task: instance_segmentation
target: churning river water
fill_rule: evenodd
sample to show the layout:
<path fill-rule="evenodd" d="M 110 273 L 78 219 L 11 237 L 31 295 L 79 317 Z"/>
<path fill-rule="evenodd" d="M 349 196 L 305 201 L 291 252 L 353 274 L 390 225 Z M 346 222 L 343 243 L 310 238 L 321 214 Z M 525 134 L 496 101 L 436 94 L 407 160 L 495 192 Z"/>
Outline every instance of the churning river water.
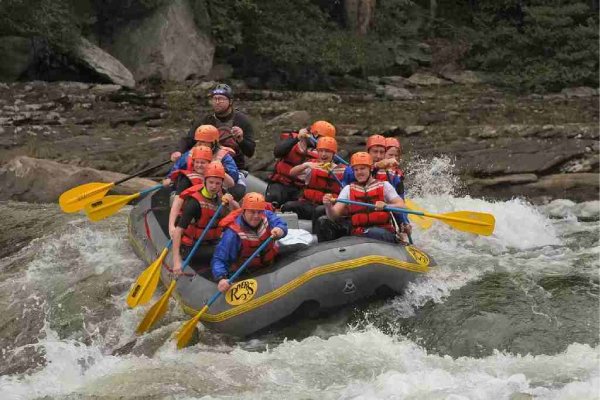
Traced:
<path fill-rule="evenodd" d="M 497 223 L 493 237 L 479 237 L 454 230 L 438 221 L 427 232 L 416 228 L 413 235 L 416 245 L 432 255 L 439 265 L 409 287 L 403 296 L 345 309 L 326 318 L 302 321 L 275 332 L 241 340 L 201 330 L 198 343 L 179 352 L 168 338 L 187 318 L 172 300 L 169 311 L 158 328 L 136 340 L 135 329 L 150 305 L 129 310 L 124 302 L 130 285 L 146 266 L 134 255 L 126 237 L 127 210 L 94 225 L 80 215 L 62 215 L 57 205 L 38 205 L 10 202 L 0 204 L 0 330 L 0 399 L 373 399 L 599 399 L 600 393 L 599 306 L 599 229 L 600 203 L 556 200 L 544 206 L 534 206 L 522 200 L 488 201 L 457 194 L 455 179 L 443 171 L 449 163 L 437 160 L 440 167 L 428 163 L 412 193 L 416 202 L 429 211 L 473 210 L 494 213 Z"/>

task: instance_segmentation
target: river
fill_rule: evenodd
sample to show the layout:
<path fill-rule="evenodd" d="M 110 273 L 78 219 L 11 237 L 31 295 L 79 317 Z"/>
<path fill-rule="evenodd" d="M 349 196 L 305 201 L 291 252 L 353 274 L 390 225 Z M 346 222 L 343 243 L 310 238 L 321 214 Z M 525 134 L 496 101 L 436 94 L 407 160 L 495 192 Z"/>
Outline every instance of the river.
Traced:
<path fill-rule="evenodd" d="M 429 211 L 473 210 L 494 213 L 497 223 L 493 237 L 478 237 L 458 232 L 439 222 L 425 232 L 415 227 L 414 242 L 434 257 L 439 265 L 411 286 L 403 296 L 347 309 L 321 320 L 304 320 L 276 332 L 241 340 L 201 330 L 198 343 L 179 352 L 167 338 L 187 318 L 172 301 L 169 312 L 158 328 L 135 341 L 135 328 L 149 306 L 129 310 L 124 302 L 129 287 L 145 266 L 133 253 L 126 235 L 127 208 L 114 217 L 93 225 L 82 215 L 62 215 L 58 206 L 9 202 L 0 203 L 0 217 L 5 228 L 0 232 L 0 399 L 259 399 L 597 399 L 600 394 L 599 303 L 599 201 L 576 203 L 560 199 L 537 207 L 522 200 L 498 201 L 470 198 L 452 173 L 451 163 L 444 158 L 413 165 L 415 183 L 410 192 L 416 202 Z"/>

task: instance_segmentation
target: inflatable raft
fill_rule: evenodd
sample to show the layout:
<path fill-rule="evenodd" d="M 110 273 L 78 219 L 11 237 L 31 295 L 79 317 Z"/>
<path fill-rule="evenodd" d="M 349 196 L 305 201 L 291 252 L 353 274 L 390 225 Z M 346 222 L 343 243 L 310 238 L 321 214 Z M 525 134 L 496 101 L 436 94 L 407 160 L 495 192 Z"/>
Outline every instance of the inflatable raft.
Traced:
<path fill-rule="evenodd" d="M 401 294 L 409 283 L 428 271 L 435 263 L 431 257 L 414 246 L 401 246 L 359 237 L 345 237 L 332 242 L 312 243 L 299 251 L 279 257 L 274 265 L 253 276 L 245 275 L 211 306 L 201 319 L 204 325 L 213 330 L 238 336 L 249 335 L 297 313 L 304 314 L 330 310 L 375 296 Z M 155 260 L 168 241 L 169 194 L 163 189 L 142 199 L 132 210 L 129 219 L 130 240 L 137 254 L 148 264 Z M 175 295 L 187 314 L 195 315 L 205 303 L 217 290 L 214 282 L 193 273 L 192 269 L 186 268 L 187 274 L 179 278 Z M 169 255 L 162 266 L 161 279 L 164 285 L 168 286 L 171 280 L 171 259 Z M 298 228 L 296 215 L 283 214 L 288 223 L 290 229 Z"/>

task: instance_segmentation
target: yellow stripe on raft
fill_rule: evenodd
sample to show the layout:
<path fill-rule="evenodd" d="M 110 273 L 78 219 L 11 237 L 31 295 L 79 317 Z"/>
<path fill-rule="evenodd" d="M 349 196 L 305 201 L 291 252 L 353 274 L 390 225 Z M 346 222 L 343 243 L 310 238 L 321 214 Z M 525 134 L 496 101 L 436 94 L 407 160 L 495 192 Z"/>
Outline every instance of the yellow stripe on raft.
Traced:
<path fill-rule="evenodd" d="M 286 295 L 290 292 L 314 278 L 324 275 L 341 271 L 362 267 L 369 264 L 382 264 L 388 266 L 413 272 L 424 273 L 429 270 L 429 266 L 410 263 L 383 256 L 366 256 L 355 259 L 338 262 L 314 268 L 306 272 L 298 277 L 275 290 L 252 300 L 247 303 L 217 314 L 204 314 L 200 320 L 214 323 L 221 322 L 236 316 L 253 310 Z M 187 314 L 196 315 L 198 311 L 188 306 L 180 299 L 184 310 Z"/>
<path fill-rule="evenodd" d="M 367 256 L 349 260 L 341 261 L 313 268 L 277 289 L 262 296 L 254 299 L 246 303 L 217 314 L 203 314 L 200 320 L 214 323 L 221 322 L 236 316 L 253 310 L 286 295 L 300 286 L 317 277 L 328 274 L 362 267 L 369 264 L 379 264 L 412 272 L 425 273 L 429 271 L 429 266 L 416 263 L 411 263 L 384 256 Z M 185 304 L 179 293 L 175 292 L 174 295 L 180 302 L 185 313 L 195 316 L 199 311 Z M 129 231 L 130 237 L 138 249 L 142 249 L 140 245 L 133 234 L 130 228 Z M 142 250 L 140 253 L 145 254 Z"/>

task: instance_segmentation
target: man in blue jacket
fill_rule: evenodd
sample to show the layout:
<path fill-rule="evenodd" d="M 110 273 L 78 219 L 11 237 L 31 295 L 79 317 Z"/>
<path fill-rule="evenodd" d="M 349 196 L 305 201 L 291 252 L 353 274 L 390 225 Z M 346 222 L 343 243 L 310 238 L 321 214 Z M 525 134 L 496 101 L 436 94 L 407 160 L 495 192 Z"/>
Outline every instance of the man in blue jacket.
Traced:
<path fill-rule="evenodd" d="M 240 267 L 269 236 L 277 240 L 287 235 L 287 223 L 271 211 L 267 210 L 267 202 L 262 194 L 252 192 L 245 195 L 242 202 L 241 209 L 237 212 L 232 212 L 220 222 L 220 226 L 225 227 L 220 241 L 216 247 L 211 264 L 213 276 L 218 283 L 218 290 L 225 293 L 229 288 L 228 277 Z M 270 266 L 274 261 L 279 249 L 277 242 L 272 241 L 260 254 L 252 260 L 248 266 L 249 271 Z"/>

